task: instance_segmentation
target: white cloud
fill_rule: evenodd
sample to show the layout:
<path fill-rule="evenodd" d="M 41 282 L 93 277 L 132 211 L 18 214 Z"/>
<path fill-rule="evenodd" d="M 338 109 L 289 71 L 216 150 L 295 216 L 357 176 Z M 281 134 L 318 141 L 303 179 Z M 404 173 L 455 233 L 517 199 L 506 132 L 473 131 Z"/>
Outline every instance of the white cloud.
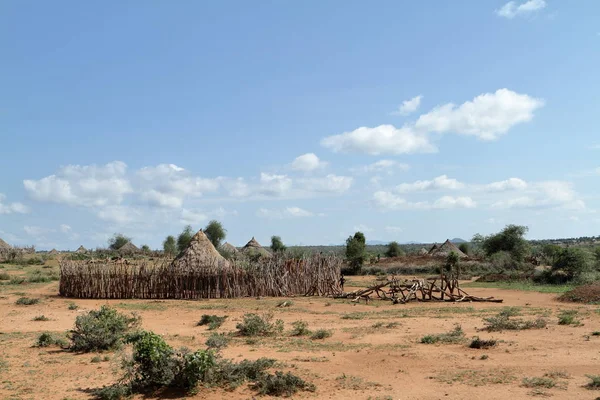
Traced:
<path fill-rule="evenodd" d="M 396 186 L 395 190 L 399 193 L 404 193 L 424 191 L 445 189 L 452 190 L 462 189 L 465 185 L 457 180 L 452 178 L 448 178 L 445 174 L 437 177 L 432 180 L 422 180 L 416 181 L 412 183 L 403 183 L 397 186 Z"/>
<path fill-rule="evenodd" d="M 421 101 L 423 97 L 422 95 L 419 95 L 409 100 L 403 101 L 403 103 L 399 106 L 398 110 L 391 114 L 406 116 L 414 112 L 419 108 Z"/>
<path fill-rule="evenodd" d="M 265 173 L 261 173 L 260 178 L 260 193 L 265 195 L 272 196 L 282 196 L 288 193 L 292 187 L 292 179 L 285 175 L 278 175 Z"/>
<path fill-rule="evenodd" d="M 318 193 L 331 194 L 340 194 L 349 190 L 353 183 L 353 177 L 341 176 L 333 174 L 329 174 L 324 177 L 302 179 L 298 180 L 300 185 L 303 190 L 312 194 Z"/>
<path fill-rule="evenodd" d="M 204 222 L 208 220 L 208 216 L 204 213 L 200 211 L 194 210 L 183 209 L 181 212 L 180 222 L 186 225 L 197 225 Z"/>
<path fill-rule="evenodd" d="M 353 227 L 353 231 L 359 231 L 365 233 L 372 232 L 373 230 L 373 229 L 363 224 L 360 224 Z"/>
<path fill-rule="evenodd" d="M 117 205 L 111 206 L 104 207 L 98 210 L 96 214 L 101 219 L 105 221 L 121 224 L 129 223 L 141 216 L 141 212 L 139 210 L 126 206 L 122 206 Z"/>
<path fill-rule="evenodd" d="M 353 171 L 365 173 L 378 173 L 385 172 L 391 175 L 396 170 L 402 171 L 406 171 L 410 169 L 410 166 L 407 164 L 398 162 L 398 161 L 386 159 L 382 159 L 374 163 L 350 169 Z"/>
<path fill-rule="evenodd" d="M 336 152 L 353 153 L 363 153 L 372 155 L 387 154 L 432 153 L 437 151 L 436 147 L 430 143 L 426 136 L 415 132 L 412 128 L 408 127 L 397 128 L 392 125 L 381 125 L 373 128 L 365 127 L 361 127 L 353 131 L 327 137 L 321 140 L 321 145 Z"/>
<path fill-rule="evenodd" d="M 432 203 L 427 201 L 417 202 L 409 202 L 404 198 L 390 192 L 382 191 L 374 192 L 373 199 L 374 203 L 379 209 L 386 210 L 413 210 L 418 209 L 422 210 L 433 209 L 469 208 L 474 208 L 478 205 L 474 200 L 469 197 L 463 196 L 459 197 L 445 196 L 439 198 Z"/>
<path fill-rule="evenodd" d="M 511 19 L 517 16 L 522 16 L 529 15 L 546 7 L 546 3 L 545 0 L 529 0 L 519 4 L 515 1 L 510 1 L 502 6 L 500 9 L 496 10 L 496 14 L 501 17 L 507 18 Z"/>
<path fill-rule="evenodd" d="M 313 171 L 317 169 L 323 168 L 328 164 L 321 160 L 313 153 L 306 153 L 294 159 L 294 160 L 291 164 L 292 169 L 294 170 L 308 172 Z"/>
<path fill-rule="evenodd" d="M 435 201 L 432 206 L 432 208 L 442 209 L 461 208 L 475 208 L 477 204 L 474 200 L 469 197 L 464 196 L 458 197 L 447 196 L 443 196 Z"/>
<path fill-rule="evenodd" d="M 403 231 L 404 230 L 400 227 L 394 226 L 386 226 L 385 229 L 387 232 L 394 233 L 399 233 Z"/>
<path fill-rule="evenodd" d="M 256 214 L 258 217 L 272 219 L 296 218 L 311 217 L 315 215 L 314 213 L 301 208 L 299 207 L 293 206 L 280 209 L 273 209 L 261 208 L 257 210 Z"/>
<path fill-rule="evenodd" d="M 66 224 L 61 224 L 59 228 L 61 232 L 66 234 L 70 232 L 71 232 L 72 229 L 71 226 L 70 226 Z"/>
<path fill-rule="evenodd" d="M 0 214 L 8 214 L 17 213 L 24 214 L 29 212 L 28 207 L 21 203 L 15 202 L 7 204 L 3 204 L 3 202 L 6 198 L 5 194 L 0 193 Z"/>
<path fill-rule="evenodd" d="M 525 94 L 520 94 L 507 89 L 500 89 L 493 93 L 486 93 L 475 97 L 472 101 L 468 101 L 459 106 L 449 103 L 435 108 L 428 113 L 420 116 L 415 124 L 415 129 L 426 132 L 448 133 L 452 132 L 465 135 L 471 135 L 483 140 L 494 140 L 506 133 L 509 129 L 518 124 L 530 121 L 534 117 L 533 112 L 544 105 L 544 100 L 533 98 Z"/>
<path fill-rule="evenodd" d="M 37 226 L 27 226 L 27 225 L 23 227 L 23 229 L 29 236 L 38 237 L 42 236 L 45 234 L 52 232 L 52 230 L 50 229 Z"/>
<path fill-rule="evenodd" d="M 503 208 L 507 209 L 516 208 L 561 208 L 575 210 L 582 210 L 586 207 L 584 201 L 580 199 L 578 194 L 573 188 L 572 183 L 563 181 L 544 181 L 530 184 L 526 193 L 522 196 L 514 198 L 502 199 L 493 203 L 491 208 Z"/>
<path fill-rule="evenodd" d="M 527 183 L 523 180 L 519 178 L 509 178 L 509 179 L 502 181 L 495 182 L 485 185 L 485 189 L 489 191 L 501 191 L 518 190 L 522 190 L 527 188 Z"/>

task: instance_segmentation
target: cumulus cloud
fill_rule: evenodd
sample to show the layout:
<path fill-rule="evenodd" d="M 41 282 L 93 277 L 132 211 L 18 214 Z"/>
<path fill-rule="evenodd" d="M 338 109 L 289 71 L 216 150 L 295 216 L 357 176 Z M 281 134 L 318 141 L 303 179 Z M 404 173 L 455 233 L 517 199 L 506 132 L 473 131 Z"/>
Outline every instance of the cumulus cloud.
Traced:
<path fill-rule="evenodd" d="M 457 197 L 447 196 L 443 196 L 435 201 L 432 206 L 432 208 L 442 209 L 461 208 L 475 208 L 477 204 L 472 198 L 464 196 Z"/>
<path fill-rule="evenodd" d="M 3 203 L 6 198 L 5 194 L 0 193 L 0 214 L 10 214 L 15 213 L 24 214 L 29 212 L 28 207 L 21 203 L 17 202 L 6 204 Z"/>
<path fill-rule="evenodd" d="M 531 121 L 534 115 L 534 111 L 544 106 L 544 101 L 506 89 L 500 89 L 493 93 L 486 93 L 475 97 L 472 101 L 468 101 L 459 106 L 449 103 L 435 108 L 428 113 L 420 116 L 415 124 L 415 129 L 426 132 L 447 133 L 451 132 L 459 134 L 475 136 L 482 140 L 494 140 L 505 133 L 515 125 Z"/>
<path fill-rule="evenodd" d="M 527 183 L 523 180 L 519 178 L 511 178 L 501 181 L 495 182 L 485 185 L 485 189 L 489 191 L 499 191 L 518 190 L 522 190 L 527 188 Z"/>
<path fill-rule="evenodd" d="M 307 153 L 302 155 L 295 158 L 291 165 L 292 169 L 298 171 L 308 172 L 316 170 L 324 167 L 328 164 L 321 160 L 313 153 Z"/>
<path fill-rule="evenodd" d="M 281 209 L 275 209 L 259 208 L 256 213 L 257 216 L 262 218 L 273 219 L 296 218 L 311 217 L 315 215 L 313 212 L 294 206 Z"/>
<path fill-rule="evenodd" d="M 292 179 L 285 175 L 280 175 L 264 173 L 261 173 L 260 178 L 260 193 L 265 195 L 272 196 L 282 196 L 289 192 L 292 187 Z"/>
<path fill-rule="evenodd" d="M 407 171 L 411 167 L 407 164 L 398 162 L 398 161 L 386 159 L 382 159 L 374 163 L 358 167 L 352 168 L 351 170 L 356 172 L 367 173 L 380 173 L 384 172 L 391 175 L 395 171 Z"/>
<path fill-rule="evenodd" d="M 59 228 L 59 229 L 61 232 L 66 234 L 71 232 L 72 229 L 71 226 L 70 226 L 66 224 L 61 224 Z"/>
<path fill-rule="evenodd" d="M 457 197 L 445 196 L 439 198 L 433 202 L 426 201 L 416 202 L 411 202 L 400 196 L 388 191 L 376 191 L 373 196 L 373 201 L 376 207 L 382 210 L 413 210 L 442 209 L 465 208 L 474 208 L 478 205 L 472 198 L 464 196 Z"/>
<path fill-rule="evenodd" d="M 208 220 L 208 216 L 204 213 L 202 211 L 194 210 L 183 209 L 181 212 L 180 220 L 182 224 L 189 225 L 197 225 L 204 222 Z"/>
<path fill-rule="evenodd" d="M 303 191 L 315 194 L 321 193 L 324 194 L 340 194 L 349 190 L 353 182 L 353 177 L 334 175 L 336 174 L 329 174 L 324 177 L 301 179 L 299 181 L 300 186 Z"/>
<path fill-rule="evenodd" d="M 511 19 L 518 16 L 523 16 L 530 15 L 541 10 L 547 6 L 545 0 L 529 0 L 519 4 L 517 1 L 510 1 L 503 5 L 500 9 L 496 10 L 496 14 L 501 17 Z"/>
<path fill-rule="evenodd" d="M 575 210 L 582 210 L 586 208 L 585 203 L 574 189 L 572 183 L 563 181 L 544 181 L 530 184 L 528 189 L 522 196 L 498 200 L 492 204 L 492 208 L 503 208 L 507 209 L 516 208 L 561 208 Z"/>
<path fill-rule="evenodd" d="M 372 155 L 391 154 L 428 153 L 437 152 L 436 148 L 425 135 L 417 133 L 411 128 L 406 126 L 401 128 L 397 128 L 392 125 L 381 125 L 373 128 L 361 127 L 352 131 L 327 137 L 321 140 L 321 145 L 336 152 L 351 153 L 364 153 Z"/>
<path fill-rule="evenodd" d="M 37 226 L 29 226 L 27 225 L 23 227 L 23 229 L 29 236 L 38 237 L 51 232 L 53 231 L 50 229 Z"/>
<path fill-rule="evenodd" d="M 419 96 L 414 97 L 411 99 L 405 101 L 399 106 L 398 110 L 393 113 L 395 115 L 399 115 L 406 116 L 414 112 L 419 108 L 421 101 L 423 97 L 422 95 L 417 95 Z"/>
<path fill-rule="evenodd" d="M 403 183 L 395 187 L 396 192 L 401 193 L 417 192 L 422 191 L 439 190 L 443 189 L 454 190 L 461 189 L 465 187 L 465 185 L 457 180 L 452 178 L 448 178 L 445 174 L 437 177 L 432 180 L 419 180 L 412 183 Z"/>
<path fill-rule="evenodd" d="M 115 205 L 111 206 L 107 206 L 97 210 L 96 215 L 102 220 L 119 224 L 129 223 L 135 220 L 141 216 L 141 212 L 134 208 L 126 206 Z"/>

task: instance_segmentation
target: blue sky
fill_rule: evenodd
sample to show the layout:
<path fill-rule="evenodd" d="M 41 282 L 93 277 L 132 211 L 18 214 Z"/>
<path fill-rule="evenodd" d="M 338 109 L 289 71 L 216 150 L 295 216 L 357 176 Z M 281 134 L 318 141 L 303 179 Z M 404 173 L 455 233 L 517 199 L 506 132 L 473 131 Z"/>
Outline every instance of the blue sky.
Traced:
<path fill-rule="evenodd" d="M 530 238 L 568 237 L 600 234 L 600 132 L 597 121 L 600 104 L 600 3 L 595 1 L 561 2 L 552 0 L 420 2 L 330 0 L 323 2 L 230 1 L 216 2 L 179 1 L 85 2 L 4 1 L 0 5 L 0 144 L 0 237 L 14 245 L 34 244 L 41 249 L 103 246 L 114 231 L 132 236 L 135 243 L 159 247 L 166 234 L 176 234 L 188 223 L 198 230 L 214 217 L 224 223 L 231 243 L 241 246 L 253 236 L 267 245 L 271 235 L 280 235 L 287 244 L 338 244 L 359 228 L 370 240 L 435 241 L 497 231 L 509 222 L 528 225 Z"/>

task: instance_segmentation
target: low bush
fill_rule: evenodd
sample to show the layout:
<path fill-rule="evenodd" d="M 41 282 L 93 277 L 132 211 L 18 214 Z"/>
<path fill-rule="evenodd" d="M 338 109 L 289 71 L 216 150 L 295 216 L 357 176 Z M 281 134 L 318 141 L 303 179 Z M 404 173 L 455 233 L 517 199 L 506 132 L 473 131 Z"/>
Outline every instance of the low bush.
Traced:
<path fill-rule="evenodd" d="M 315 340 L 319 340 L 331 337 L 332 336 L 332 332 L 328 330 L 322 329 L 320 329 L 311 334 L 311 339 Z"/>
<path fill-rule="evenodd" d="M 9 282 L 10 285 L 19 285 L 25 283 L 25 278 L 21 276 L 12 276 Z"/>
<path fill-rule="evenodd" d="M 208 325 L 208 329 L 210 330 L 214 330 L 219 328 L 224 322 L 227 318 L 229 316 L 223 316 L 211 315 L 203 314 L 199 322 L 196 324 L 199 326 Z"/>
<path fill-rule="evenodd" d="M 485 340 L 480 339 L 478 336 L 473 338 L 469 346 L 470 348 L 481 349 L 487 349 L 496 346 L 497 342 L 495 339 Z"/>
<path fill-rule="evenodd" d="M 595 283 L 593 284 L 580 286 L 573 289 L 561 295 L 558 299 L 565 302 L 587 303 L 585 304 L 594 303 L 600 303 L 600 283 Z"/>
<path fill-rule="evenodd" d="M 49 318 L 48 318 L 43 315 L 40 315 L 35 317 L 34 316 L 33 321 L 49 321 Z"/>
<path fill-rule="evenodd" d="M 310 334 L 311 333 L 309 329 L 308 328 L 308 324 L 304 321 L 296 321 L 292 323 L 292 329 L 290 333 L 291 336 L 305 336 Z"/>
<path fill-rule="evenodd" d="M 32 298 L 24 297 L 20 297 L 16 302 L 15 304 L 18 305 L 34 305 L 39 303 L 41 299 L 37 298 Z"/>
<path fill-rule="evenodd" d="M 55 345 L 59 346 L 63 348 L 67 346 L 67 342 L 63 338 L 57 337 L 51 333 L 47 332 L 43 332 L 38 338 L 35 345 L 38 347 L 49 347 Z"/>
<path fill-rule="evenodd" d="M 92 363 L 100 363 L 102 360 L 103 359 L 99 356 L 94 356 L 91 360 Z"/>
<path fill-rule="evenodd" d="M 426 344 L 444 343 L 445 344 L 454 344 L 464 342 L 465 336 L 461 326 L 456 324 L 453 330 L 447 333 L 431 335 L 427 335 L 421 338 L 421 343 Z"/>
<path fill-rule="evenodd" d="M 247 360 L 243 360 L 239 363 L 235 363 L 230 360 L 219 360 L 210 378 L 208 383 L 213 385 L 224 386 L 233 389 L 247 381 L 254 381 L 265 375 L 267 369 L 272 368 L 275 364 L 277 360 L 266 358 L 261 358 L 254 361 Z"/>
<path fill-rule="evenodd" d="M 301 390 L 314 392 L 316 389 L 314 385 L 306 382 L 299 377 L 290 373 L 291 372 L 284 373 L 280 371 L 276 371 L 274 375 L 270 374 L 264 376 L 255 383 L 259 394 L 281 397 L 289 397 Z"/>
<path fill-rule="evenodd" d="M 522 386 L 529 388 L 545 388 L 549 389 L 556 386 L 556 381 L 549 377 L 537 377 L 527 378 L 528 377 L 522 379 Z"/>
<path fill-rule="evenodd" d="M 71 310 L 76 310 L 80 307 L 74 303 L 70 303 L 68 306 L 68 309 Z"/>
<path fill-rule="evenodd" d="M 237 324 L 236 327 L 240 336 L 269 336 L 274 335 L 283 331 L 283 321 L 278 319 L 272 324 L 273 315 L 269 313 L 262 316 L 252 313 L 248 314 L 245 314 L 243 318 L 243 322 Z"/>
<path fill-rule="evenodd" d="M 594 390 L 600 390 L 600 375 L 586 375 L 586 377 L 590 379 L 590 383 L 589 381 L 585 386 L 587 389 Z"/>
<path fill-rule="evenodd" d="M 139 326 L 140 319 L 137 315 L 127 316 L 108 306 L 103 306 L 98 310 L 92 310 L 85 314 L 77 316 L 74 329 L 70 331 L 71 349 L 75 351 L 86 352 L 114 349 L 120 347 L 126 335 Z"/>
<path fill-rule="evenodd" d="M 511 316 L 505 312 L 502 312 L 495 316 L 484 318 L 485 327 L 482 329 L 489 332 L 493 332 L 507 330 L 516 330 L 539 329 L 546 328 L 547 322 L 544 318 L 538 318 L 534 320 L 511 319 Z"/>
<path fill-rule="evenodd" d="M 208 348 L 211 349 L 219 350 L 228 346 L 229 342 L 229 338 L 224 334 L 213 333 L 213 334 L 209 336 L 205 343 Z"/>
<path fill-rule="evenodd" d="M 0 280 L 10 280 L 10 275 L 6 272 L 2 271 L 1 273 L 0 271 Z"/>
<path fill-rule="evenodd" d="M 581 325 L 581 320 L 577 319 L 578 311 L 576 310 L 563 310 L 559 313 L 558 318 L 558 324 L 561 325 L 574 325 L 578 326 Z"/>
<path fill-rule="evenodd" d="M 113 385 L 107 386 L 97 390 L 93 393 L 98 400 L 120 400 L 125 399 L 131 396 L 132 392 L 131 387 L 125 384 L 118 383 Z"/>

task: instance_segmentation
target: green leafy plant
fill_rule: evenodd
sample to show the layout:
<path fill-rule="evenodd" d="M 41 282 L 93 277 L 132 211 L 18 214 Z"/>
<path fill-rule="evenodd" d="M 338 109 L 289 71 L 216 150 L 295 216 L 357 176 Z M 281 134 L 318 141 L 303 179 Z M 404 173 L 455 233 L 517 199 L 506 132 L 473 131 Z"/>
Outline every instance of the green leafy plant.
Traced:
<path fill-rule="evenodd" d="M 34 305 L 39 303 L 40 301 L 40 299 L 36 298 L 20 297 L 16 302 L 15 304 L 20 305 Z"/>
<path fill-rule="evenodd" d="M 228 346 L 229 342 L 229 338 L 224 334 L 213 333 L 213 334 L 209 336 L 205 343 L 208 348 L 210 349 L 214 349 L 219 350 Z"/>
<path fill-rule="evenodd" d="M 577 318 L 578 314 L 578 310 L 563 310 L 559 313 L 558 318 L 558 324 L 561 325 L 574 325 L 578 326 L 581 325 L 581 321 Z"/>
<path fill-rule="evenodd" d="M 589 381 L 585 386 L 587 389 L 594 390 L 600 390 L 600 375 L 586 375 L 586 377 L 590 379 L 590 383 Z"/>
<path fill-rule="evenodd" d="M 48 318 L 43 315 L 40 315 L 35 317 L 34 316 L 33 321 L 49 321 L 49 318 Z"/>
<path fill-rule="evenodd" d="M 490 332 L 510 330 L 542 329 L 546 327 L 547 321 L 541 317 L 534 320 L 511 319 L 508 313 L 502 312 L 495 316 L 484 318 L 485 327 L 482 329 Z"/>
<path fill-rule="evenodd" d="M 276 371 L 274 375 L 269 374 L 262 377 L 255 383 L 259 394 L 287 397 L 291 396 L 301 390 L 314 392 L 316 389 L 314 385 L 306 382 L 299 377 L 290 373 L 291 372 L 284 373 L 280 371 Z"/>
<path fill-rule="evenodd" d="M 197 325 L 200 326 L 208 325 L 208 329 L 210 330 L 214 330 L 219 328 L 224 322 L 227 318 L 227 316 L 223 316 L 211 315 L 204 314 L 201 318 Z"/>
<path fill-rule="evenodd" d="M 291 336 L 305 336 L 310 334 L 311 333 L 309 329 L 308 330 L 308 326 L 307 322 L 303 321 L 296 321 L 292 323 L 292 329 L 290 333 Z"/>
<path fill-rule="evenodd" d="M 438 334 L 432 335 L 427 335 L 421 338 L 421 343 L 426 344 L 433 344 L 438 343 L 451 344 L 460 343 L 464 341 L 465 335 L 460 325 L 456 324 L 453 330 L 447 333 Z"/>
<path fill-rule="evenodd" d="M 472 339 L 472 340 L 469 346 L 470 348 L 481 349 L 487 349 L 496 346 L 497 342 L 497 341 L 493 339 L 487 340 L 482 340 L 477 336 Z"/>
<path fill-rule="evenodd" d="M 270 313 L 264 314 L 262 317 L 254 313 L 244 314 L 243 322 L 237 324 L 236 328 L 241 336 L 269 336 L 274 335 L 283 331 L 283 320 L 276 320 L 273 324 L 272 320 L 274 316 Z"/>
<path fill-rule="evenodd" d="M 316 331 L 311 335 L 311 339 L 315 340 L 319 340 L 327 338 L 332 336 L 332 332 L 328 330 L 322 329 L 320 329 Z"/>
<path fill-rule="evenodd" d="M 36 342 L 36 346 L 39 347 L 49 347 L 55 345 L 62 347 L 66 347 L 67 343 L 63 338 L 57 337 L 53 335 L 54 334 L 47 332 L 43 332 L 38 338 Z"/>

